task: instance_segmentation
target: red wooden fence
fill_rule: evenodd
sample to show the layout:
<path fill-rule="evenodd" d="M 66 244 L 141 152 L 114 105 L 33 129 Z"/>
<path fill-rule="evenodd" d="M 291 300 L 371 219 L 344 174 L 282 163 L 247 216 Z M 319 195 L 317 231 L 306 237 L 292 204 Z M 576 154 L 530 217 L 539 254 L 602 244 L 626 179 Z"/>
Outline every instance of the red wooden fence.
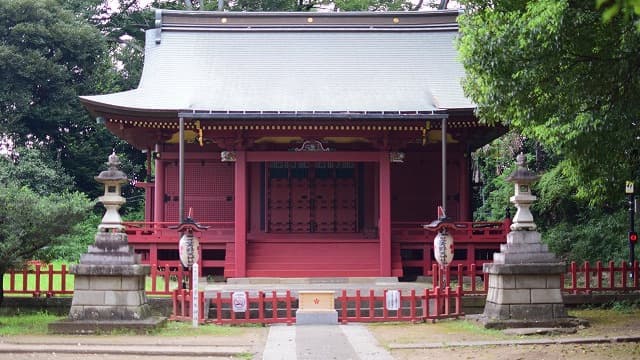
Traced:
<path fill-rule="evenodd" d="M 570 263 L 566 273 L 560 276 L 564 292 L 574 294 L 586 294 L 607 291 L 626 292 L 640 290 L 640 271 L 638 261 L 629 266 L 625 261 L 616 266 L 613 261 L 606 264 L 599 262 L 592 266 L 587 262 L 580 265 L 574 262 Z M 4 294 L 25 295 L 37 297 L 44 296 L 69 295 L 73 294 L 73 287 L 69 283 L 73 275 L 69 271 L 67 265 L 63 264 L 56 270 L 52 264 L 41 264 L 37 262 L 33 262 L 21 270 L 10 270 L 5 276 L 3 284 Z M 442 275 L 435 264 L 429 274 L 432 279 L 432 284 L 438 284 L 441 278 L 445 277 L 452 286 L 462 285 L 463 294 L 484 294 L 487 290 L 488 276 L 478 267 L 474 265 L 468 266 L 462 264 L 446 269 Z M 176 288 L 181 288 L 184 281 L 188 281 L 190 274 L 180 269 L 177 270 L 169 266 L 151 266 L 151 273 L 149 277 L 147 295 L 171 295 Z"/>
<path fill-rule="evenodd" d="M 68 270 L 68 266 L 65 264 L 60 265 L 60 269 L 56 269 L 53 264 L 42 264 L 36 261 L 32 261 L 24 268 L 20 270 L 11 269 L 4 276 L 3 286 L 5 295 L 26 295 L 36 297 L 44 296 L 49 297 L 60 295 L 73 295 L 73 274 Z M 190 274 L 188 271 L 176 270 L 168 266 L 159 267 L 157 266 L 151 266 L 151 272 L 148 278 L 149 285 L 147 292 L 148 295 L 171 295 L 172 291 L 177 287 L 181 287 L 184 281 L 188 281 Z"/>
<path fill-rule="evenodd" d="M 436 287 L 432 290 L 424 289 L 421 294 L 417 294 L 415 289 L 410 290 L 408 294 L 403 294 L 399 289 L 399 308 L 395 310 L 388 310 L 385 303 L 388 290 L 376 297 L 374 290 L 369 291 L 368 295 L 362 296 L 360 290 L 356 290 L 355 296 L 347 296 L 347 291 L 343 289 L 341 295 L 337 299 L 337 306 L 339 310 L 339 321 L 343 323 L 352 322 L 373 322 L 406 321 L 417 322 L 464 316 L 461 306 L 461 300 L 464 293 L 459 285 L 454 293 L 448 286 L 443 291 Z"/>
<path fill-rule="evenodd" d="M 221 325 L 226 324 L 261 323 L 261 324 L 280 323 L 292 324 L 295 320 L 293 312 L 297 307 L 297 300 L 288 289 L 282 296 L 275 291 L 267 292 L 260 291 L 253 296 L 250 292 L 245 292 L 246 298 L 246 311 L 238 312 L 233 310 L 232 292 L 224 296 L 219 291 L 214 298 L 205 299 L 203 292 L 199 292 L 200 306 L 199 316 L 199 323 L 209 322 Z M 173 307 L 172 320 L 185 321 L 192 321 L 192 294 L 190 290 L 178 289 L 172 293 Z"/>
<path fill-rule="evenodd" d="M 417 295 L 415 289 L 404 295 L 399 290 L 399 309 L 390 311 L 386 306 L 386 300 L 387 290 L 380 294 L 376 295 L 374 290 L 370 290 L 368 295 L 362 296 L 360 290 L 356 290 L 355 296 L 348 296 L 346 290 L 342 290 L 340 295 L 336 300 L 336 307 L 338 311 L 338 321 L 342 323 L 355 322 L 374 322 L 405 321 L 418 322 L 463 316 L 461 301 L 463 294 L 462 287 L 458 287 L 454 293 L 448 287 L 443 290 L 436 288 L 432 290 L 426 289 Z M 254 323 L 266 324 L 275 323 L 293 324 L 295 320 L 294 314 L 297 309 L 298 299 L 288 290 L 282 295 L 278 295 L 276 291 L 266 292 L 260 291 L 253 297 L 249 292 L 245 292 L 247 302 L 245 311 L 237 312 L 233 310 L 233 294 L 222 295 L 219 291 L 213 298 L 206 299 L 203 292 L 199 292 L 199 316 L 199 323 L 231 324 Z M 178 321 L 192 321 L 192 295 L 189 290 L 179 289 L 173 292 L 173 311 L 171 319 Z"/>

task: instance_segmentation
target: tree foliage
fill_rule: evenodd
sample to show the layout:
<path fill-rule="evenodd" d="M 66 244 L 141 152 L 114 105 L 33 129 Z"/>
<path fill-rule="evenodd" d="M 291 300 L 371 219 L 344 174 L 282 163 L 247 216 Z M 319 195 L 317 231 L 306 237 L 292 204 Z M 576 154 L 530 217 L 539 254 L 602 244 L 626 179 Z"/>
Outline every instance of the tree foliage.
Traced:
<path fill-rule="evenodd" d="M 90 203 L 84 194 L 78 193 L 66 193 L 43 196 L 37 194 L 28 187 L 22 187 L 11 184 L 0 188 L 0 276 L 5 273 L 8 269 L 21 267 L 25 261 L 30 260 L 37 251 L 60 241 L 60 236 L 69 232 L 72 226 L 86 216 Z M 3 295 L 0 291 L 0 303 Z"/>
<path fill-rule="evenodd" d="M 576 0 L 509 1 L 465 0 L 466 12 L 460 19 L 462 37 L 459 42 L 460 54 L 467 73 L 464 87 L 466 92 L 478 105 L 478 114 L 484 121 L 505 123 L 525 136 L 540 142 L 564 161 L 562 173 L 577 190 L 576 195 L 593 206 L 614 205 L 621 199 L 625 180 L 639 178 L 640 160 L 640 77 L 636 76 L 640 64 L 640 33 L 636 32 L 632 22 L 620 16 L 604 24 L 593 3 Z"/>

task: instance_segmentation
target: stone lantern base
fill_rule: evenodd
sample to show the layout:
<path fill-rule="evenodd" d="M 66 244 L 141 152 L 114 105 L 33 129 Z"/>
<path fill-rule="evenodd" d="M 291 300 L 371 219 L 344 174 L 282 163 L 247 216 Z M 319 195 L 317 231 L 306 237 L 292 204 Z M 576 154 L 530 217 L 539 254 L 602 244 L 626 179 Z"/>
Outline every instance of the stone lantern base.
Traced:
<path fill-rule="evenodd" d="M 584 322 L 568 317 L 564 306 L 561 288 L 561 275 L 565 270 L 565 264 L 557 260 L 555 256 L 547 250 L 547 246 L 541 242 L 540 233 L 533 231 L 511 231 L 507 237 L 507 244 L 501 245 L 501 252 L 494 254 L 494 263 L 484 265 L 484 270 L 489 276 L 488 292 L 484 312 L 478 319 L 488 328 L 541 327 L 572 327 Z"/>
<path fill-rule="evenodd" d="M 138 320 L 146 318 L 151 315 L 145 292 L 145 277 L 149 274 L 150 270 L 148 266 L 138 265 L 84 265 L 80 264 L 71 268 L 71 272 L 75 274 L 73 301 L 68 317 L 73 320 Z"/>
<path fill-rule="evenodd" d="M 54 333 L 83 334 L 115 330 L 124 330 L 145 331 L 163 325 L 166 319 L 159 317 L 152 317 L 145 291 L 145 278 L 150 272 L 150 266 L 140 264 L 139 258 L 127 243 L 127 237 L 126 233 L 108 232 L 99 232 L 96 236 L 95 244 L 89 247 L 89 252 L 81 257 L 80 263 L 71 267 L 71 272 L 75 275 L 73 299 L 68 319 L 53 323 L 49 325 L 49 330 Z"/>

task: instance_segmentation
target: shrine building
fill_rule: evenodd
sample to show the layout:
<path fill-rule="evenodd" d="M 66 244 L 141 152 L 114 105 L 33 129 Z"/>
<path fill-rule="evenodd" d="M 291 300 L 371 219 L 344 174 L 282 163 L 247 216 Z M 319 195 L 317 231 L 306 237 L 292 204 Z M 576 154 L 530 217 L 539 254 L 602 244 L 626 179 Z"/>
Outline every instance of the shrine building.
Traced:
<path fill-rule="evenodd" d="M 455 47 L 458 11 L 354 13 L 257 13 L 156 10 L 156 26 L 146 32 L 144 69 L 138 88 L 118 93 L 80 97 L 85 107 L 114 134 L 147 154 L 152 178 L 136 185 L 146 189 L 145 222 L 126 223 L 130 243 L 147 264 L 178 266 L 178 233 L 169 227 L 182 221 L 190 210 L 192 219 L 209 228 L 199 233 L 201 274 L 223 277 L 413 277 L 427 274 L 435 261 L 432 254 L 433 234 L 421 227 L 436 218 L 436 208 L 445 201 L 447 215 L 456 223 L 454 263 L 481 265 L 506 241 L 504 223 L 472 223 L 470 153 L 505 132 L 503 128 L 482 125 L 474 115 L 475 105 L 464 96 L 461 83 L 464 72 Z M 443 177 L 443 149 L 447 153 Z"/>

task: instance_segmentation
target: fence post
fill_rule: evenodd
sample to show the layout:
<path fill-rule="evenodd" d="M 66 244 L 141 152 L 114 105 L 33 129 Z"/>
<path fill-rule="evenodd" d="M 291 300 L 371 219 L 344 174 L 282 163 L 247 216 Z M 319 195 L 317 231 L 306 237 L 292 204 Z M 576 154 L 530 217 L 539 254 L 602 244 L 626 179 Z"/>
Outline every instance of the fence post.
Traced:
<path fill-rule="evenodd" d="M 434 298 L 435 314 L 436 318 L 439 317 L 440 313 L 441 313 L 440 300 L 440 291 L 439 287 L 437 287 L 433 290 Z"/>
<path fill-rule="evenodd" d="M 41 264 L 36 262 L 35 267 L 35 285 L 34 294 L 33 292 L 34 297 L 38 297 L 40 296 L 41 278 L 40 280 L 41 272 Z"/>
<path fill-rule="evenodd" d="M 417 322 L 416 321 L 416 302 L 415 289 L 411 289 L 410 294 L 410 318 L 413 323 Z"/>
<path fill-rule="evenodd" d="M 369 291 L 369 317 L 370 319 L 374 319 L 375 317 L 375 306 L 374 308 L 375 298 L 374 291 L 375 290 L 371 289 Z"/>
<path fill-rule="evenodd" d="M 340 300 L 341 306 L 341 322 L 344 324 L 348 323 L 347 322 L 348 313 L 347 306 L 347 293 L 345 289 L 344 288 L 341 292 Z"/>
<path fill-rule="evenodd" d="M 251 305 L 251 299 L 248 291 L 245 291 L 245 296 L 247 300 L 246 307 L 245 316 L 245 320 L 249 320 L 250 319 Z"/>
<path fill-rule="evenodd" d="M 455 312 L 457 316 L 459 316 L 463 314 L 461 305 L 461 301 L 463 294 L 463 290 L 462 286 L 458 286 L 457 293 L 456 291 L 455 306 Z"/>
<path fill-rule="evenodd" d="M 222 313 L 222 296 L 220 292 L 216 292 L 216 324 L 220 325 L 223 324 Z"/>
<path fill-rule="evenodd" d="M 265 322 L 264 315 L 264 293 L 263 291 L 259 291 L 258 294 L 258 318 L 261 323 L 263 323 Z"/>
<path fill-rule="evenodd" d="M 596 263 L 597 281 L 597 290 L 602 290 L 602 274 L 603 270 L 602 269 L 602 265 L 601 261 L 597 261 Z"/>
<path fill-rule="evenodd" d="M 61 293 L 67 293 L 66 283 L 66 279 L 67 273 L 66 264 L 62 264 L 61 267 L 60 274 L 61 272 L 61 290 L 60 288 Z"/>
<path fill-rule="evenodd" d="M 384 320 L 387 320 L 388 318 L 388 311 L 386 305 L 386 301 L 387 289 L 384 289 L 383 291 L 382 304 L 382 316 Z"/>
<path fill-rule="evenodd" d="M 28 280 L 29 272 L 27 267 L 24 267 L 22 271 L 22 280 L 23 284 L 22 287 L 22 291 L 23 293 L 27 293 L 28 291 Z"/>
<path fill-rule="evenodd" d="M 164 268 L 163 274 L 164 282 L 164 292 L 169 292 L 170 275 L 169 268 L 168 264 L 166 264 Z M 182 289 L 181 281 L 182 277 L 177 272 L 176 277 L 176 278 L 178 282 L 178 289 Z"/>
<path fill-rule="evenodd" d="M 157 272 L 157 268 L 156 264 L 153 264 L 152 263 L 150 271 L 151 270 L 150 274 L 151 278 L 151 291 L 153 292 L 157 291 L 157 283 L 156 285 L 157 279 L 156 280 Z"/>
<path fill-rule="evenodd" d="M 50 297 L 54 295 L 53 287 L 54 279 L 54 273 L 53 264 L 49 264 L 48 267 L 48 286 L 47 297 Z"/>
<path fill-rule="evenodd" d="M 274 320 L 274 322 L 276 322 L 278 318 L 278 310 L 277 297 L 277 293 L 274 289 L 272 292 L 272 300 L 271 298 L 272 306 L 272 317 Z"/>
<path fill-rule="evenodd" d="M 178 315 L 177 295 L 177 290 L 172 293 L 172 301 L 173 311 L 174 317 L 177 317 Z"/>
<path fill-rule="evenodd" d="M 424 296 L 422 300 L 422 305 L 423 313 L 422 315 L 424 320 L 428 319 L 430 316 L 429 296 L 429 289 L 425 288 L 424 291 Z"/>
<path fill-rule="evenodd" d="M 445 315 L 447 315 L 447 316 L 451 314 L 450 307 L 451 290 L 449 286 L 448 285 L 445 289 L 444 300 L 444 305 Z"/>
<path fill-rule="evenodd" d="M 204 323 L 205 321 L 205 311 L 208 315 L 209 308 L 205 308 L 204 293 L 205 292 L 198 292 L 198 296 L 200 308 L 201 310 L 198 315 L 199 319 L 198 319 L 200 323 Z"/>
<path fill-rule="evenodd" d="M 286 293 L 286 315 L 288 325 L 293 323 L 292 310 L 292 301 L 291 294 L 290 290 L 287 290 Z"/>
<path fill-rule="evenodd" d="M 361 318 L 361 294 L 360 289 L 357 289 L 356 291 L 355 306 L 355 316 L 356 322 L 359 322 Z"/>
<path fill-rule="evenodd" d="M 571 273 L 571 291 L 573 294 L 577 294 L 577 267 L 575 262 L 573 260 L 570 265 Z"/>
<path fill-rule="evenodd" d="M 403 319 L 402 318 L 402 290 L 400 289 L 398 289 L 399 297 L 399 306 L 397 311 L 396 309 L 396 318 L 399 320 Z M 386 298 L 385 300 L 385 306 L 386 304 Z"/>
<path fill-rule="evenodd" d="M 474 293 L 476 292 L 476 267 L 475 262 L 473 265 L 472 263 L 470 267 L 471 281 L 471 292 Z"/>
<path fill-rule="evenodd" d="M 614 289 L 615 285 L 615 265 L 613 261 L 610 261 L 609 264 L 609 268 L 608 270 L 610 275 L 609 284 L 609 289 Z"/>
<path fill-rule="evenodd" d="M 585 293 L 589 294 L 590 293 L 591 293 L 590 287 L 591 287 L 590 281 L 591 273 L 590 265 L 588 261 L 585 261 L 584 263 L 585 283 Z"/>
<path fill-rule="evenodd" d="M 637 260 L 633 262 L 633 267 L 632 271 L 633 275 L 633 285 L 634 289 L 638 289 L 638 262 Z"/>
<path fill-rule="evenodd" d="M 627 289 L 627 274 L 628 270 L 627 267 L 627 263 L 624 261 L 622 261 L 621 264 L 622 282 L 622 289 L 625 290 Z"/>

